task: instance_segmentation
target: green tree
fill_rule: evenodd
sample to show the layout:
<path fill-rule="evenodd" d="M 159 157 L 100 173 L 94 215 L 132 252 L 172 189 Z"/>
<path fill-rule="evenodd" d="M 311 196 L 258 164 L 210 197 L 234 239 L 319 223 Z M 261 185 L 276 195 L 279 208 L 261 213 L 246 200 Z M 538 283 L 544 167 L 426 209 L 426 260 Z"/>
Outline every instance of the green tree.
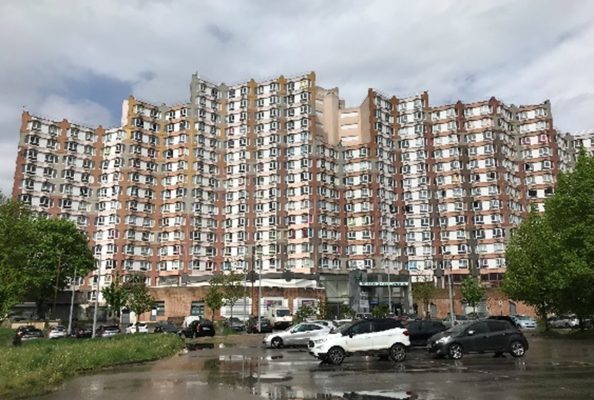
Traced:
<path fill-rule="evenodd" d="M 474 310 L 472 311 L 476 313 L 476 306 L 482 299 L 486 291 L 486 290 L 478 281 L 478 279 L 467 277 L 462 284 L 461 289 L 460 289 L 463 297 Z"/>
<path fill-rule="evenodd" d="M 376 318 L 385 318 L 388 316 L 390 309 L 389 311 L 389 306 L 386 304 L 381 304 L 377 306 L 372 310 L 372 315 Z"/>
<path fill-rule="evenodd" d="M 212 318 L 214 322 L 215 316 L 215 312 L 221 308 L 224 304 L 224 298 L 223 287 L 225 279 L 224 275 L 220 274 L 212 276 L 209 282 L 210 284 L 207 292 L 204 299 L 206 306 L 211 309 L 212 313 Z"/>
<path fill-rule="evenodd" d="M 297 311 L 294 316 L 294 319 L 293 317 L 295 323 L 300 323 L 317 314 L 317 310 L 313 307 L 309 305 L 302 305 Z"/>
<path fill-rule="evenodd" d="M 233 271 L 231 273 L 224 275 L 222 282 L 222 292 L 224 299 L 224 304 L 230 307 L 231 312 L 230 317 L 233 318 L 233 308 L 237 301 L 245 295 L 245 287 L 243 283 L 244 279 L 244 275 Z"/>
<path fill-rule="evenodd" d="M 7 314 L 12 306 L 23 300 L 29 288 L 26 278 L 27 274 L 28 261 L 32 256 L 36 237 L 35 232 L 34 220 L 29 210 L 20 203 L 9 199 L 0 194 L 0 317 Z"/>
<path fill-rule="evenodd" d="M 120 278 L 119 272 L 115 276 L 110 285 L 102 289 L 102 293 L 107 304 L 111 312 L 114 321 L 119 321 L 121 313 L 121 309 L 126 306 L 129 294 L 127 286 L 125 286 Z"/>
<path fill-rule="evenodd" d="M 427 316 L 430 316 L 430 311 L 429 306 L 433 299 L 434 299 L 437 292 L 437 289 L 432 281 L 426 281 L 424 282 L 418 282 L 412 284 L 412 293 L 413 297 L 416 302 L 420 302 L 423 306 L 423 310 L 425 311 Z"/>
<path fill-rule="evenodd" d="M 573 312 L 579 317 L 582 329 L 584 316 L 591 315 L 594 309 L 594 157 L 588 156 L 582 148 L 580 152 L 574 171 L 559 174 L 555 195 L 546 201 L 545 216 L 547 221 L 559 242 L 562 252 L 562 260 L 559 266 L 563 273 L 557 307 L 563 312 Z"/>
<path fill-rule="evenodd" d="M 540 319 L 546 321 L 547 314 L 555 310 L 559 303 L 564 280 L 563 263 L 563 250 L 557 235 L 551 228 L 544 216 L 533 209 L 520 225 L 513 235 L 506 249 L 506 260 L 507 268 L 503 283 L 502 289 L 512 300 L 521 301 L 534 307 Z"/>
<path fill-rule="evenodd" d="M 155 304 L 155 300 L 150 293 L 145 281 L 145 276 L 141 274 L 136 274 L 134 275 L 130 275 L 125 285 L 127 293 L 126 306 L 128 309 L 136 314 L 138 319 L 142 313 L 152 310 Z M 136 328 L 138 331 L 138 326 Z"/>
<path fill-rule="evenodd" d="M 25 273 L 25 281 L 28 287 L 27 297 L 35 300 L 38 306 L 38 314 L 42 317 L 45 313 L 45 306 L 49 299 L 53 299 L 54 307 L 58 291 L 64 289 L 68 283 L 68 279 L 76 274 L 83 277 L 95 268 L 95 260 L 90 249 L 87 237 L 76 226 L 72 221 L 52 218 L 39 218 L 34 220 L 34 242 L 31 249 L 31 256 L 28 261 Z"/>

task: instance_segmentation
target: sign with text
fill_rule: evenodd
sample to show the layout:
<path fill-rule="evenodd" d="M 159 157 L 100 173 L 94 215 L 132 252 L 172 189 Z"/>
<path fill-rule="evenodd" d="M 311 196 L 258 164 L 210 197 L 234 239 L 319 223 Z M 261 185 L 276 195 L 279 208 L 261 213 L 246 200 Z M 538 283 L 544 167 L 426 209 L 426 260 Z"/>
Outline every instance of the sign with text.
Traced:
<path fill-rule="evenodd" d="M 406 287 L 408 286 L 408 282 L 372 282 L 366 281 L 368 282 L 359 282 L 359 286 L 364 287 Z"/>

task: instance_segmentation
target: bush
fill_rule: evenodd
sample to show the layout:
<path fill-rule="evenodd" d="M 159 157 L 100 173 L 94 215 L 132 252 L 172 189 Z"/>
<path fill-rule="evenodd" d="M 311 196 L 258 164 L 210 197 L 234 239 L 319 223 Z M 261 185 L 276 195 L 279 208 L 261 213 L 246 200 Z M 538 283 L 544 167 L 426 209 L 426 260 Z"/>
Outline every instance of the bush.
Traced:
<path fill-rule="evenodd" d="M 0 398 L 10 398 L 27 397 L 45 392 L 51 389 L 68 378 L 84 372 L 88 372 L 103 368 L 127 363 L 148 361 L 172 355 L 183 347 L 183 341 L 176 335 L 122 335 L 107 339 L 92 339 L 84 340 L 78 339 L 40 340 L 23 343 L 21 347 L 0 347 Z"/>

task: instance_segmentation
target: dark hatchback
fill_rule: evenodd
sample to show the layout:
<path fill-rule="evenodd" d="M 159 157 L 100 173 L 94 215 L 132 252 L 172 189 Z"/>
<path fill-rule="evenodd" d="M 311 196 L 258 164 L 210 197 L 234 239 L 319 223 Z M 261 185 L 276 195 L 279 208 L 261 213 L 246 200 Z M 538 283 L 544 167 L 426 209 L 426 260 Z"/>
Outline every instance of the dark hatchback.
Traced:
<path fill-rule="evenodd" d="M 507 320 L 491 320 L 487 319 L 456 326 L 432 336 L 428 341 L 427 350 L 439 356 L 447 356 L 453 359 L 458 359 L 462 358 L 464 354 L 473 353 L 494 353 L 498 355 L 508 352 L 515 357 L 522 357 L 528 349 L 529 345 L 523 333 L 510 324 Z"/>
<path fill-rule="evenodd" d="M 187 327 L 180 330 L 179 335 L 183 338 L 193 338 L 207 336 L 211 336 L 211 337 L 215 335 L 215 329 L 214 325 L 211 320 L 203 319 L 192 321 Z"/>
<path fill-rule="evenodd" d="M 406 327 L 408 330 L 411 343 L 411 346 L 426 346 L 429 338 L 434 335 L 438 333 L 446 330 L 447 328 L 441 321 L 423 320 L 416 320 L 408 323 Z"/>
<path fill-rule="evenodd" d="M 19 327 L 16 332 L 16 335 L 19 336 L 21 341 L 26 341 L 44 338 L 44 335 L 42 331 L 33 326 L 22 326 L 24 327 Z"/>
<path fill-rule="evenodd" d="M 258 317 L 251 317 L 246 324 L 246 329 L 247 333 L 269 333 L 273 332 L 273 326 L 270 320 L 266 318 L 261 318 L 260 323 L 260 329 L 258 329 Z"/>
<path fill-rule="evenodd" d="M 176 334 L 179 330 L 177 326 L 175 324 L 168 322 L 158 322 L 154 329 L 154 333 L 172 333 Z"/>

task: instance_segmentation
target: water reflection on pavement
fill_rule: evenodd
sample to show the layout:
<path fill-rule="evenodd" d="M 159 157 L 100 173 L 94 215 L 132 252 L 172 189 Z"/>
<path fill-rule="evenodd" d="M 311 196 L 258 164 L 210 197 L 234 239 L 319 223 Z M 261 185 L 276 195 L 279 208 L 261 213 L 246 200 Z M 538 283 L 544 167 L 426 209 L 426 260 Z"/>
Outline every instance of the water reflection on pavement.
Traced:
<path fill-rule="evenodd" d="M 433 359 L 421 350 L 411 351 L 404 363 L 399 364 L 370 357 L 350 357 L 340 366 L 321 364 L 301 349 L 266 350 L 256 347 L 196 347 L 179 356 L 153 363 L 110 370 L 99 374 L 80 377 L 68 382 L 58 391 L 42 398 L 47 400 L 60 399 L 145 400 L 158 399 L 267 399 L 271 400 L 322 399 L 380 400 L 395 399 L 544 399 L 548 398 L 581 399 L 594 398 L 594 346 L 593 342 L 534 339 L 526 357 L 522 359 L 507 358 L 494 358 L 490 355 L 470 355 L 458 361 Z"/>

